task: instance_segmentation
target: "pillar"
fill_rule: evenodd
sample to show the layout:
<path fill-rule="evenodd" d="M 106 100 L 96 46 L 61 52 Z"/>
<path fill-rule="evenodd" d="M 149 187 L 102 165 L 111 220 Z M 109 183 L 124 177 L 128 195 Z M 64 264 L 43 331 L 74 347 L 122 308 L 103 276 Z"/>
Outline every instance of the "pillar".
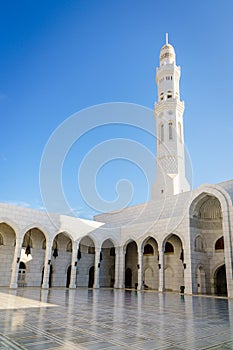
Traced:
<path fill-rule="evenodd" d="M 98 289 L 99 287 L 99 283 L 100 267 L 100 254 L 101 248 L 97 247 L 96 249 L 95 247 L 95 271 L 94 280 L 94 284 L 93 288 L 94 288 Z"/>
<path fill-rule="evenodd" d="M 143 264 L 143 253 L 141 249 L 138 249 L 138 267 L 137 265 L 138 269 L 138 290 L 143 290 L 144 288 L 144 278 L 143 273 L 144 269 Z"/>
<path fill-rule="evenodd" d="M 164 250 L 162 245 L 159 245 L 158 249 L 159 253 L 159 292 L 164 292 L 165 290 L 165 281 L 164 264 Z"/>
<path fill-rule="evenodd" d="M 71 276 L 70 281 L 69 288 L 75 289 L 76 288 L 76 284 L 77 268 L 77 257 L 79 245 L 79 243 L 78 241 L 74 241 L 73 244 L 72 254 L 71 263 Z"/>
<path fill-rule="evenodd" d="M 43 279 L 42 288 L 45 289 L 49 288 L 49 282 L 50 270 L 51 260 L 52 246 L 52 242 L 47 240 L 46 241 L 46 249 L 44 261 L 44 272 Z"/>
<path fill-rule="evenodd" d="M 118 246 L 119 252 L 119 265 L 118 272 L 119 270 L 118 277 L 119 275 L 118 282 L 118 288 L 125 288 L 125 258 L 126 250 L 124 246 L 120 246 L 119 248 Z"/>
<path fill-rule="evenodd" d="M 120 288 L 119 285 L 119 267 L 120 251 L 120 247 L 115 247 L 115 277 L 114 288 Z"/>
<path fill-rule="evenodd" d="M 19 237 L 21 238 L 16 238 L 16 242 L 14 256 L 12 264 L 11 280 L 10 284 L 10 288 L 15 289 L 13 288 L 17 288 L 18 284 L 17 282 L 18 280 L 18 273 L 20 260 L 21 252 L 22 247 L 23 237 Z"/>

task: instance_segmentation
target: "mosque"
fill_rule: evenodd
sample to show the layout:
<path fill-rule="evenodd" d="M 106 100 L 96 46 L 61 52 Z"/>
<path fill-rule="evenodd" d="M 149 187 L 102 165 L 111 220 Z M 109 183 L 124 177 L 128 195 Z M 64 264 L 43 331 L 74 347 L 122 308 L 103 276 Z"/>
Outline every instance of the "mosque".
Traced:
<path fill-rule="evenodd" d="M 158 91 L 158 99 L 154 109 L 156 124 L 156 179 L 153 187 L 151 200 L 143 204 L 96 216 L 93 221 L 80 219 L 54 213 L 49 216 L 44 212 L 11 205 L 4 203 L 0 204 L 0 253 L 2 262 L 0 266 L 0 286 L 13 288 L 24 287 L 36 287 L 45 288 L 58 287 L 75 288 L 80 287 L 99 288 L 103 287 L 120 288 L 136 288 L 140 290 L 174 291 L 192 294 L 224 295 L 233 298 L 233 239 L 232 235 L 233 227 L 233 180 L 214 185 L 206 184 L 192 191 L 186 176 L 183 123 L 184 103 L 180 98 L 179 84 L 181 71 L 176 64 L 175 50 L 166 37 L 166 42 L 160 52 L 160 64 L 156 71 L 156 80 Z"/>

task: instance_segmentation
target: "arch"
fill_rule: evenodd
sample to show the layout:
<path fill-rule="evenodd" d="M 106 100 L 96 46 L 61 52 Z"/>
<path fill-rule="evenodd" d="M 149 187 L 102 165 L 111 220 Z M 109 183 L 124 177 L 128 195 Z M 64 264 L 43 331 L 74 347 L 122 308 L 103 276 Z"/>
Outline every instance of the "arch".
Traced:
<path fill-rule="evenodd" d="M 218 238 L 215 244 L 215 250 L 224 250 L 224 239 L 222 235 L 219 239 Z"/>
<path fill-rule="evenodd" d="M 144 246 L 144 250 L 143 254 L 146 255 L 154 255 L 154 249 L 152 245 L 148 243 Z"/>
<path fill-rule="evenodd" d="M 15 222 L 8 218 L 1 218 L 0 221 L 0 226 L 3 225 L 4 225 L 9 228 L 12 232 L 14 232 L 15 237 L 18 238 L 19 236 L 19 234 L 20 230 L 18 226 Z"/>
<path fill-rule="evenodd" d="M 100 264 L 99 277 L 99 281 L 100 287 L 113 287 L 115 282 L 115 247 L 112 239 L 111 238 L 107 238 L 102 242 L 100 256 Z"/>
<path fill-rule="evenodd" d="M 131 287 L 137 284 L 138 280 L 138 246 L 135 240 L 128 240 L 128 243 L 125 248 L 125 285 L 127 287 Z M 131 270 L 131 275 L 130 273 Z"/>
<path fill-rule="evenodd" d="M 160 130 L 159 135 L 159 139 L 160 143 L 164 142 L 164 125 L 165 124 L 161 123 L 159 129 Z"/>
<path fill-rule="evenodd" d="M 20 231 L 24 233 L 24 234 L 31 231 L 33 234 L 34 235 L 36 234 L 35 231 L 38 230 L 42 236 L 47 240 L 45 241 L 49 240 L 49 236 L 50 236 L 46 229 L 47 228 L 39 223 L 34 223 L 36 222 L 32 223 L 23 227 L 24 228 Z"/>
<path fill-rule="evenodd" d="M 185 254 L 183 247 L 183 243 L 181 239 L 177 234 L 171 233 L 166 238 L 164 241 L 164 262 L 165 268 L 164 272 L 165 276 L 165 290 L 179 291 L 181 286 L 184 286 L 184 270 L 185 266 L 186 266 L 184 262 Z"/>
<path fill-rule="evenodd" d="M 174 253 L 174 245 L 173 247 L 172 243 L 168 242 L 165 243 L 165 248 L 164 252 L 165 254 L 168 253 Z"/>
<path fill-rule="evenodd" d="M 199 202 L 203 200 L 206 196 L 211 196 L 215 197 L 219 200 L 221 207 L 222 211 L 226 212 L 229 210 L 229 206 L 232 206 L 232 201 L 230 196 L 223 188 L 218 185 L 214 185 L 206 184 L 208 185 L 203 185 L 199 187 L 196 191 L 193 192 L 192 200 L 191 200 L 189 208 L 189 212 L 190 218 L 197 217 L 198 207 Z"/>

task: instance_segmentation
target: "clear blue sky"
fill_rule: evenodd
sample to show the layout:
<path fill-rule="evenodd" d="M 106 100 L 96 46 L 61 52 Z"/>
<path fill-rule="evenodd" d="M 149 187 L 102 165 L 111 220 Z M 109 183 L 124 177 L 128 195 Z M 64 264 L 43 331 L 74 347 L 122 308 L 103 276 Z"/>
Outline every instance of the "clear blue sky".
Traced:
<path fill-rule="evenodd" d="M 165 40 L 165 33 L 169 32 L 169 40 L 176 50 L 177 62 L 182 68 L 181 87 L 181 95 L 186 107 L 184 116 L 186 145 L 191 156 L 194 179 L 193 184 L 194 188 L 203 183 L 216 183 L 233 178 L 233 115 L 232 104 L 233 58 L 232 22 L 233 4 L 232 0 L 179 1 L 136 1 L 121 0 L 117 1 L 45 0 L 0 1 L 0 41 L 1 45 L 0 66 L 0 102 L 1 124 L 0 155 L 1 168 L 0 177 L 0 201 L 38 208 L 43 208 L 39 184 L 39 173 L 41 157 L 45 146 L 53 131 L 72 114 L 93 105 L 110 102 L 129 102 L 152 108 L 157 95 L 155 80 L 155 68 L 159 63 L 159 51 Z M 87 206 L 78 189 L 77 175 L 82 156 L 97 144 L 113 137 L 131 138 L 144 143 L 153 152 L 155 147 L 153 138 L 126 127 L 119 126 L 91 132 L 71 149 L 64 164 L 63 182 L 65 194 L 70 205 L 80 217 L 90 218 L 96 211 Z M 97 190 L 107 200 L 112 200 L 115 195 L 115 185 L 120 178 L 127 178 L 132 182 L 135 189 L 131 204 L 143 202 L 147 199 L 146 183 L 142 173 L 127 161 L 116 160 L 103 168 L 97 179 Z"/>

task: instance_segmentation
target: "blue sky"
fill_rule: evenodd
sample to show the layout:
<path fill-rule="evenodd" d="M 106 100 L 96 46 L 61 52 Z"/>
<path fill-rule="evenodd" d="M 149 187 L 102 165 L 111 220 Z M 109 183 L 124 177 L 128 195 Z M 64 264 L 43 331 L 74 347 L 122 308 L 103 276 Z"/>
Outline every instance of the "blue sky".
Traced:
<path fill-rule="evenodd" d="M 157 96 L 155 81 L 155 68 L 159 63 L 159 51 L 165 40 L 165 33 L 169 32 L 169 40 L 176 50 L 177 62 L 182 68 L 181 87 L 181 95 L 186 107 L 184 116 L 186 145 L 191 157 L 194 178 L 193 183 L 194 188 L 203 183 L 216 183 L 233 178 L 233 164 L 232 159 L 233 137 L 232 87 L 233 73 L 232 56 L 233 58 L 232 23 L 233 4 L 231 0 L 215 1 L 133 1 L 73 1 L 69 0 L 43 1 L 32 0 L 12 1 L 0 1 L 0 41 L 1 45 L 0 66 L 0 105 L 1 121 L 0 158 L 1 169 L 0 176 L 0 201 L 38 208 L 43 208 L 39 183 L 40 162 L 46 144 L 54 130 L 71 115 L 85 108 L 95 105 L 112 102 L 125 102 L 138 104 L 152 109 Z M 100 143 L 113 138 L 129 138 L 145 145 L 153 153 L 155 148 L 155 139 L 150 135 L 130 127 L 109 125 L 89 132 L 73 145 L 65 159 L 62 176 L 63 189 L 70 206 L 79 217 L 90 218 L 96 211 L 85 203 L 78 187 L 77 175 L 80 163 L 87 152 Z M 148 184 L 141 170 L 125 160 L 116 159 L 103 167 L 97 178 L 97 189 L 101 196 L 108 201 L 114 200 L 116 183 L 120 178 L 126 178 L 133 184 L 134 194 L 129 204 L 141 203 L 148 198 L 147 188 Z"/>

